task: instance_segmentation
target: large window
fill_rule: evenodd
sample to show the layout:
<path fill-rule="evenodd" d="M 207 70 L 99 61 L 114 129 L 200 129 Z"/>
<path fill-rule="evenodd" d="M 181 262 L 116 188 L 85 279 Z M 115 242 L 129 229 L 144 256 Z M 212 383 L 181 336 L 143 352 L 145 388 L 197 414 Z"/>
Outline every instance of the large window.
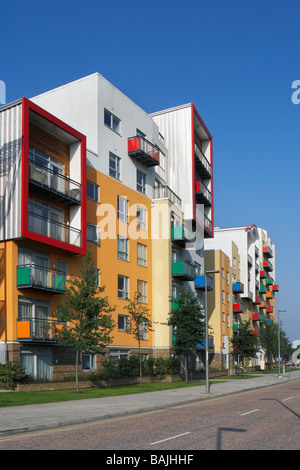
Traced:
<path fill-rule="evenodd" d="M 29 230 L 39 234 L 53 238 L 57 240 L 65 241 L 64 226 L 63 228 L 64 218 L 64 211 L 58 209 L 51 206 L 29 198 L 28 206 L 29 214 Z"/>
<path fill-rule="evenodd" d="M 121 134 L 121 120 L 114 115 L 110 112 L 108 110 L 104 109 L 104 124 L 109 127 L 114 131 L 118 133 L 119 134 Z"/>
<path fill-rule="evenodd" d="M 129 279 L 126 277 L 122 275 L 118 275 L 118 298 L 123 299 L 128 299 L 129 297 L 129 293 L 128 289 Z"/>
<path fill-rule="evenodd" d="M 100 238 L 99 230 L 98 226 L 90 224 L 87 224 L 87 240 L 95 243 L 99 244 Z"/>
<path fill-rule="evenodd" d="M 137 227 L 143 230 L 147 230 L 147 212 L 146 208 L 139 206 L 137 206 Z"/>
<path fill-rule="evenodd" d="M 137 243 L 137 263 L 138 265 L 146 267 L 147 265 L 147 246 L 139 243 Z"/>
<path fill-rule="evenodd" d="M 142 303 L 147 303 L 147 282 L 139 280 L 138 279 L 137 283 L 138 301 Z"/>
<path fill-rule="evenodd" d="M 146 174 L 142 172 L 139 170 L 137 170 L 137 191 L 141 192 L 142 194 L 146 194 Z"/>
<path fill-rule="evenodd" d="M 82 354 L 82 370 L 85 371 L 89 371 L 96 370 L 96 358 L 95 354 L 83 353 Z"/>
<path fill-rule="evenodd" d="M 125 260 L 123 261 L 128 261 L 128 239 L 122 236 L 119 236 L 118 234 L 118 259 Z"/>
<path fill-rule="evenodd" d="M 118 315 L 118 331 L 122 331 L 127 332 L 129 331 L 129 316 L 125 315 Z"/>
<path fill-rule="evenodd" d="M 121 180 L 121 158 L 112 153 L 109 153 L 109 175 L 114 178 L 118 180 Z"/>
<path fill-rule="evenodd" d="M 120 196 L 118 196 L 118 219 L 123 221 L 127 223 L 128 221 L 128 200 Z"/>
<path fill-rule="evenodd" d="M 89 181 L 87 181 L 87 197 L 97 202 L 99 202 L 99 186 Z"/>

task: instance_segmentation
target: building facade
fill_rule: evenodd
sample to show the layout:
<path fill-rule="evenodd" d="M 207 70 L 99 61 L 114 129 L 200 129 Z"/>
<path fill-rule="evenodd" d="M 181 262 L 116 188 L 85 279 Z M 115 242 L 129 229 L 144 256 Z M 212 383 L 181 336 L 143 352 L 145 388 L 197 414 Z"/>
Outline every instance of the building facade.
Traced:
<path fill-rule="evenodd" d="M 138 343 L 128 332 L 128 316 L 124 307 L 137 291 L 140 295 L 140 300 L 149 310 L 154 328 L 146 333 L 142 345 L 143 355 L 171 354 L 173 332 L 165 324 L 179 285 L 185 283 L 198 295 L 199 303 L 203 303 L 203 293 L 195 285 L 195 278 L 204 268 L 204 238 L 213 235 L 212 139 L 193 104 L 175 110 L 180 114 L 184 108 L 190 112 L 180 118 L 174 135 L 155 117 L 146 113 L 99 74 L 94 74 L 30 99 L 24 99 L 0 108 L 1 153 L 0 158 L 0 243 L 1 257 L 0 300 L 0 362 L 19 361 L 30 375 L 48 378 L 55 378 L 75 370 L 71 350 L 60 345 L 44 326 L 58 322 L 57 314 L 70 277 L 79 275 L 82 258 L 90 249 L 96 266 L 99 285 L 103 286 L 111 304 L 115 306 L 113 342 L 106 350 L 107 357 L 128 356 L 137 352 Z M 82 371 L 99 370 L 102 360 L 87 353 L 81 357 Z M 172 142 L 179 133 L 188 150 L 183 158 Z M 195 153 L 196 143 L 203 152 Z M 183 167 L 190 168 L 187 174 L 182 173 Z M 202 184 L 205 178 L 206 190 Z"/>

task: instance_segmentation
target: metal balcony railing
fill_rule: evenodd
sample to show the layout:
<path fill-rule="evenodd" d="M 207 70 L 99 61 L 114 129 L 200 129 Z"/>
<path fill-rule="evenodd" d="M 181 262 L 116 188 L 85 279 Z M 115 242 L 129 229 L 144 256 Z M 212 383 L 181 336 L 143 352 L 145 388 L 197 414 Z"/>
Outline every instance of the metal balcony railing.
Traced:
<path fill-rule="evenodd" d="M 147 166 L 152 166 L 159 165 L 159 151 L 157 147 L 142 136 L 136 136 L 128 139 L 128 155 L 131 156 L 136 157 L 140 160 Z"/>
<path fill-rule="evenodd" d="M 81 202 L 81 184 L 73 180 L 66 176 L 48 168 L 40 165 L 33 161 L 29 161 L 29 182 L 34 185 L 38 188 L 44 191 L 49 192 L 59 198 L 69 203 L 80 204 Z"/>
<path fill-rule="evenodd" d="M 195 148 L 195 153 L 196 169 L 198 173 L 202 176 L 207 178 L 212 176 L 211 175 L 211 166 L 209 162 L 203 152 L 201 148 L 195 143 L 194 150 Z"/>
<path fill-rule="evenodd" d="M 81 240 L 81 232 L 80 230 L 69 225 L 39 215 L 29 211 L 28 214 L 28 227 L 29 231 L 60 241 L 77 246 L 80 246 Z"/>
<path fill-rule="evenodd" d="M 44 267 L 31 263 L 32 264 L 17 265 L 17 288 L 30 288 L 51 292 L 56 294 L 59 293 L 65 293 L 66 289 L 66 276 L 64 272 L 61 272 L 51 268 Z"/>
<path fill-rule="evenodd" d="M 55 332 L 55 328 L 59 329 L 64 327 L 66 325 L 64 323 L 60 323 L 56 320 L 52 320 L 43 318 L 33 318 L 26 317 L 22 318 L 17 318 L 17 335 L 18 341 L 45 342 L 57 342 L 58 340 L 57 333 Z"/>

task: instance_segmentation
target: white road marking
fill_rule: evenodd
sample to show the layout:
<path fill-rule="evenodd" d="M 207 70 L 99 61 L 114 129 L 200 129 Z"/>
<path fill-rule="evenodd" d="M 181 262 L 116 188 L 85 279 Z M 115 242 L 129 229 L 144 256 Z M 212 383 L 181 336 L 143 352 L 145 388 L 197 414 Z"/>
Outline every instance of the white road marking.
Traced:
<path fill-rule="evenodd" d="M 259 411 L 259 409 L 255 409 L 253 410 L 252 410 L 242 414 L 240 415 L 242 416 L 249 415 L 247 414 L 253 413 L 257 411 Z"/>
<path fill-rule="evenodd" d="M 190 434 L 190 432 L 187 432 L 174 436 L 158 441 L 150 443 L 149 445 L 153 445 L 163 442 L 170 440 L 175 439 L 182 436 L 189 434 Z"/>
<path fill-rule="evenodd" d="M 294 398 L 295 397 L 290 397 L 286 398 L 282 400 L 283 402 Z"/>

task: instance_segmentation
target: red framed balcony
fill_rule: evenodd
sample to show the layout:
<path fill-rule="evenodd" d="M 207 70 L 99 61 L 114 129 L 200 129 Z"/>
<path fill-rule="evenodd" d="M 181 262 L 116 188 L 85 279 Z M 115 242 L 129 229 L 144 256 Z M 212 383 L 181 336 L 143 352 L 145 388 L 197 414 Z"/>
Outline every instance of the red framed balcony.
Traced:
<path fill-rule="evenodd" d="M 263 249 L 263 255 L 268 258 L 272 258 L 273 256 L 273 250 L 268 246 L 264 246 Z"/>
<path fill-rule="evenodd" d="M 233 306 L 233 312 L 236 313 L 244 313 L 245 311 L 244 305 L 241 303 L 234 303 Z"/>
<path fill-rule="evenodd" d="M 201 148 L 195 142 L 194 146 L 195 152 L 195 168 L 197 172 L 201 177 L 206 178 L 211 178 L 211 165 L 204 154 Z"/>
<path fill-rule="evenodd" d="M 265 260 L 264 262 L 263 260 L 263 266 L 264 270 L 269 272 L 273 270 L 273 266 L 272 264 L 269 260 Z"/>
<path fill-rule="evenodd" d="M 195 184 L 195 191 L 196 201 L 201 204 L 203 204 L 206 206 L 211 206 L 212 202 L 212 196 L 210 191 L 202 181 L 196 181 Z"/>
<path fill-rule="evenodd" d="M 274 284 L 272 287 L 273 292 L 278 292 L 279 290 L 279 285 L 278 284 Z"/>
<path fill-rule="evenodd" d="M 159 165 L 159 151 L 158 147 L 150 142 L 142 136 L 136 136 L 128 139 L 128 155 L 136 158 L 144 164 L 149 167 Z"/>

